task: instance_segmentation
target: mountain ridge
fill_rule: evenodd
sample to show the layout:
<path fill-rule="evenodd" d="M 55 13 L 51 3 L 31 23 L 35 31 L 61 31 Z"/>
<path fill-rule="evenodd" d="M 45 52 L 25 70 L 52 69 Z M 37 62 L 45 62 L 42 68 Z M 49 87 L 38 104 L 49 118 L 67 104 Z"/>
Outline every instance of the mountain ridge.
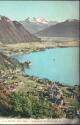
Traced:
<path fill-rule="evenodd" d="M 72 38 L 77 37 L 79 38 L 79 23 L 80 21 L 75 19 L 73 20 L 67 20 L 63 22 L 61 22 L 55 25 L 53 25 L 39 32 L 35 33 L 36 36 L 41 37 L 74 37 Z"/>
<path fill-rule="evenodd" d="M 17 21 L 13 21 L 10 19 L 4 16 L 0 16 L 0 42 L 3 43 L 17 43 L 21 42 L 19 43 L 24 42 L 28 42 L 35 41 L 33 42 L 38 41 L 40 41 L 40 39 L 36 37 L 37 36 L 30 34 L 32 33 L 28 33 L 30 32 L 28 31 L 24 28 L 22 24 Z"/>

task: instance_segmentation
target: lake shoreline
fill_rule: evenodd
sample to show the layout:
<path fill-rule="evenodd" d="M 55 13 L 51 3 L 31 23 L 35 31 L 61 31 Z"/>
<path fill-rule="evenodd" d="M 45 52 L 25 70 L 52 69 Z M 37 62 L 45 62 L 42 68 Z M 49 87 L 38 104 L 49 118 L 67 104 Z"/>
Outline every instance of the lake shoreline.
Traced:
<path fill-rule="evenodd" d="M 19 71 L 17 67 L 16 70 L 12 70 L 10 67 L 10 73 L 9 70 L 2 71 L 1 74 L 2 79 L 1 80 L 1 88 L 2 86 L 5 90 L 7 94 L 8 93 L 11 95 L 9 96 L 7 98 L 8 101 L 10 99 L 10 96 L 14 93 L 21 93 L 19 92 L 25 93 L 29 93 L 31 97 L 32 96 L 39 98 L 40 98 L 39 94 L 43 95 L 43 99 L 48 101 L 52 108 L 57 108 L 58 111 L 62 111 L 62 108 L 67 111 L 68 110 L 72 110 L 72 112 L 74 112 L 76 107 L 76 111 L 77 113 L 77 109 L 75 103 L 73 106 L 73 102 L 76 101 L 77 101 L 76 96 L 80 96 L 78 94 L 78 87 L 80 86 L 67 86 L 53 81 L 52 83 L 50 80 L 44 78 L 44 79 L 38 77 L 27 75 L 25 76 L 22 74 L 20 64 L 19 65 L 20 70 Z M 36 53 L 36 50 L 41 51 L 43 48 L 44 50 L 48 48 L 47 47 L 51 48 L 49 47 L 56 48 L 53 46 L 49 46 L 49 42 L 46 46 L 41 45 L 41 43 L 38 43 L 38 48 L 34 42 L 33 45 L 26 43 L 26 45 L 26 47 L 25 44 L 5 45 L 2 46 L 3 52 L 5 54 L 10 58 L 11 58 L 12 54 L 23 53 L 24 55 L 24 53 L 28 54 L 35 51 Z M 2 100 L 2 104 L 6 107 L 9 106 L 8 108 L 10 108 L 11 105 L 6 101 L 6 95 L 5 95 L 4 91 L 0 93 L 0 95 L 2 98 L 3 99 L 4 97 L 4 100 Z M 56 90 L 56 94 L 58 94 L 59 98 L 55 95 L 55 98 L 53 96 L 53 91 L 55 94 L 54 90 Z M 64 115 L 65 118 L 65 113 L 67 118 L 67 113 L 64 112 L 64 110 L 62 115 L 60 112 L 61 115 L 59 115 L 63 118 L 63 113 Z M 55 99 L 61 102 L 53 102 L 54 100 Z M 72 117 L 76 117 L 76 113 L 75 112 L 75 116 Z M 6 103 L 9 105 L 6 106 Z M 31 45 L 29 46 L 27 46 L 27 45 Z M 63 100 L 62 98 L 63 95 Z M 3 79 L 3 83 L 2 81 Z M 17 119 L 17 116 L 16 117 Z"/>
<path fill-rule="evenodd" d="M 55 52 L 55 50 L 59 49 L 57 48 L 56 49 L 52 48 L 48 48 L 51 50 L 46 49 L 44 50 L 40 50 L 37 54 L 36 50 L 35 52 L 27 53 L 21 53 L 20 55 L 20 53 L 16 55 L 14 53 L 13 57 L 17 59 L 18 59 L 18 61 L 22 64 L 24 68 L 23 69 L 25 75 L 25 77 L 27 73 L 28 74 L 27 77 L 28 75 L 31 76 L 31 79 L 34 75 L 35 79 L 37 77 L 41 79 L 49 79 L 50 81 L 54 81 L 55 82 L 59 81 L 60 84 L 66 84 L 64 85 L 71 84 L 72 84 L 72 87 L 74 82 L 74 85 L 78 85 L 79 84 L 77 79 L 76 81 L 74 80 L 73 79 L 75 78 L 73 78 L 71 74 L 71 77 L 72 79 L 74 81 L 72 82 L 71 80 L 69 81 L 66 80 L 69 79 L 69 74 L 68 77 L 65 81 L 61 81 L 60 79 L 57 79 L 53 77 L 55 79 L 50 78 L 52 77 L 47 77 L 46 74 L 43 76 L 41 74 L 41 78 L 39 74 L 37 76 L 36 71 L 40 72 L 38 71 L 42 72 L 43 71 L 37 70 L 35 70 L 36 69 L 36 65 L 37 67 L 37 69 L 39 68 L 38 67 L 41 65 L 38 66 L 37 64 L 41 61 L 39 61 L 38 62 L 36 58 L 36 63 L 34 60 L 33 62 L 33 58 L 35 58 L 35 55 L 38 59 L 38 54 L 40 57 L 40 52 L 41 54 L 42 55 L 46 54 L 47 51 L 48 53 L 48 54 L 53 51 Z M 54 60 L 53 60 L 55 58 L 55 60 L 56 61 L 57 61 L 57 58 L 55 57 L 55 53 L 54 53 L 54 58 L 53 56 L 52 54 L 53 59 L 52 59 L 52 58 L 47 59 L 47 57 L 45 57 L 46 59 L 45 58 L 46 61 L 45 62 L 43 61 L 41 62 L 44 62 L 43 64 L 42 64 L 43 66 L 43 70 L 44 68 L 45 67 L 46 69 L 47 67 L 44 66 L 47 65 L 46 64 L 47 62 L 49 62 L 50 59 L 52 64 L 52 61 L 54 63 L 57 63 L 55 62 L 54 61 Z M 66 53 L 64 52 L 67 51 L 72 52 L 68 50 L 73 50 L 74 50 L 74 53 L 76 48 L 77 50 L 77 48 L 74 47 L 74 49 L 71 47 L 68 49 L 69 48 L 65 49 L 64 47 L 63 51 L 64 49 L 65 51 L 62 52 Z M 28 62 L 26 61 L 30 61 L 31 63 L 31 65 L 26 65 L 24 64 Z M 30 70 L 26 70 L 29 68 L 32 69 L 32 72 L 34 73 L 26 72 Z M 71 64 L 70 62 L 70 66 L 72 66 L 72 62 L 70 60 Z M 63 58 L 65 59 L 62 55 L 61 58 L 62 56 L 61 60 L 63 60 Z M 34 70 L 33 69 L 33 64 L 35 66 Z M 42 56 L 43 59 L 44 60 L 44 56 Z M 65 71 L 68 71 L 66 69 L 65 67 Z M 69 64 L 67 63 L 68 64 L 64 63 L 65 65 Z M 60 50 L 59 48 L 60 51 L 59 52 L 62 50 L 61 48 Z M 74 56 L 70 54 L 72 57 Z M 54 66 L 54 70 L 55 72 L 55 68 Z M 54 73 L 54 72 L 52 74 L 56 75 Z M 63 78 L 64 78 L 64 74 L 63 74 Z M 61 64 L 63 64 L 63 61 L 62 62 Z M 60 69 L 59 67 L 57 70 L 57 72 L 59 68 Z M 64 71 L 62 71 L 63 73 L 64 73 Z M 76 78 L 78 79 L 77 76 Z M 61 55 L 60 53 L 59 55 Z M 67 54 L 66 56 L 68 56 Z M 45 73 L 45 70 L 44 71 Z M 68 75 L 68 72 L 67 73 Z M 45 63 L 45 64 L 45 65 L 44 64 Z"/>
<path fill-rule="evenodd" d="M 5 52 L 6 52 L 7 55 L 10 56 L 14 54 L 19 54 L 20 53 L 24 54 L 24 53 L 28 54 L 32 52 L 34 52 L 45 51 L 46 49 L 57 48 L 61 48 L 76 47 L 80 47 L 80 45 L 79 41 L 72 41 L 62 42 L 58 42 L 54 41 L 56 42 L 35 42 L 23 43 L 9 44 L 0 44 L 0 48 Z"/>
<path fill-rule="evenodd" d="M 60 42 L 37 42 L 33 43 L 35 42 L 28 43 L 13 44 L 1 45 L 1 48 L 5 50 L 6 50 L 7 53 L 6 54 L 11 57 L 16 56 L 20 54 L 20 55 L 29 54 L 35 52 L 46 51 L 47 49 L 60 48 L 68 48 L 72 47 L 70 48 L 75 47 L 80 47 L 79 41 L 74 42 L 76 41 L 69 41 L 67 42 L 62 42 L 64 43 Z M 31 76 L 28 74 L 25 76 L 29 76 L 32 80 L 32 77 L 36 78 L 38 76 Z M 39 78 L 43 80 L 46 79 L 48 78 L 46 78 Z M 56 82 L 57 81 L 51 80 L 49 81 L 53 82 L 52 81 Z M 74 86 L 78 86 L 76 83 L 75 85 L 71 85 Z M 59 83 L 63 85 L 65 84 L 63 84 L 59 82 Z M 32 43 L 32 45 L 30 44 Z M 66 84 L 64 85 L 66 86 Z"/>
<path fill-rule="evenodd" d="M 26 75 L 23 74 L 24 77 L 29 78 L 29 79 L 37 82 L 41 84 L 44 84 L 47 80 L 47 83 L 51 85 L 52 84 L 56 84 L 57 86 L 68 87 L 75 87 L 76 85 L 76 87 L 80 86 L 76 84 L 72 85 L 65 84 L 58 81 L 52 80 L 47 79 L 49 78 L 41 78 L 38 76 L 26 74 Z"/>

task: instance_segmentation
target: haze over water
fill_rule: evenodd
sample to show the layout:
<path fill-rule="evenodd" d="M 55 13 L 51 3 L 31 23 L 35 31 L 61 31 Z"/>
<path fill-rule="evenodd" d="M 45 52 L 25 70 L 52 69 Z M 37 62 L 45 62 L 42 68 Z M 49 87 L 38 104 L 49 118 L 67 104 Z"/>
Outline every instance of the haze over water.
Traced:
<path fill-rule="evenodd" d="M 18 55 L 18 57 L 17 57 L 20 62 L 25 62 L 26 60 L 30 60 L 32 62 L 32 66 L 28 69 L 25 69 L 25 74 L 33 75 L 35 76 L 39 76 L 41 78 L 47 78 L 54 81 L 59 81 L 61 83 L 69 85 L 79 84 L 79 48 L 77 47 L 71 48 L 72 47 L 68 48 L 60 48 L 46 49 L 45 51 L 35 52 L 31 53 L 27 55 L 27 54 L 22 55 Z"/>

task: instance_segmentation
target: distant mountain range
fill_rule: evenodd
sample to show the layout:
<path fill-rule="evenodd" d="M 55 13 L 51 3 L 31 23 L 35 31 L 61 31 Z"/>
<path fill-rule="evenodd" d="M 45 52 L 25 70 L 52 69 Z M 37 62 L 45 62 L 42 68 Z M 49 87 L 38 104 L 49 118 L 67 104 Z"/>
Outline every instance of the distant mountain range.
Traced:
<path fill-rule="evenodd" d="M 24 28 L 22 24 L 16 21 L 13 21 L 8 18 L 4 16 L 0 16 L 0 43 L 12 43 L 27 42 L 36 41 L 40 41 L 40 39 L 30 33 Z"/>
<path fill-rule="evenodd" d="M 79 38 L 79 23 L 80 21 L 75 19 L 71 20 L 67 20 L 63 22 L 59 22 L 61 23 L 54 21 L 56 22 L 52 21 L 49 21 L 41 17 L 42 18 L 28 17 L 26 20 L 18 22 L 19 21 L 13 21 L 7 17 L 3 16 L 0 16 L 0 43 L 15 43 L 32 42 L 41 41 L 39 37 L 55 37 L 59 38 L 60 37 L 71 38 L 69 37 L 74 38 Z"/>
<path fill-rule="evenodd" d="M 35 35 L 39 37 L 66 37 L 79 38 L 79 25 L 80 21 L 75 19 L 71 20 L 67 20 L 63 22 L 59 23 L 55 24 L 57 25 L 52 25 L 45 29 L 36 33 Z"/>
<path fill-rule="evenodd" d="M 33 17 L 28 17 L 28 18 L 22 21 L 19 22 L 30 32 L 33 33 L 33 34 L 46 28 L 52 25 L 54 25 L 58 23 L 57 21 L 50 21 L 42 17 L 37 18 Z"/>

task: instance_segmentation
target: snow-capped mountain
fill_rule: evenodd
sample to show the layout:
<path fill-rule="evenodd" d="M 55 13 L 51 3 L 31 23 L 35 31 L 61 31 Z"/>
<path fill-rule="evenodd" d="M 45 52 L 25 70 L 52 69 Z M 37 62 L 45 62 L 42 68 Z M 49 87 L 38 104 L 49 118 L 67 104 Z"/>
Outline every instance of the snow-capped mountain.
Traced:
<path fill-rule="evenodd" d="M 49 26 L 54 25 L 58 23 L 57 21 L 50 21 L 42 17 L 34 18 L 36 17 L 29 17 L 23 21 L 20 21 L 21 25 L 22 23 L 23 25 L 29 32 L 34 33 L 35 33 L 48 27 Z"/>
<path fill-rule="evenodd" d="M 50 22 L 46 19 L 45 19 L 42 17 L 37 18 L 33 17 L 29 17 L 25 20 L 32 23 L 35 23 L 40 24 L 40 23 L 44 24 L 48 24 Z"/>

